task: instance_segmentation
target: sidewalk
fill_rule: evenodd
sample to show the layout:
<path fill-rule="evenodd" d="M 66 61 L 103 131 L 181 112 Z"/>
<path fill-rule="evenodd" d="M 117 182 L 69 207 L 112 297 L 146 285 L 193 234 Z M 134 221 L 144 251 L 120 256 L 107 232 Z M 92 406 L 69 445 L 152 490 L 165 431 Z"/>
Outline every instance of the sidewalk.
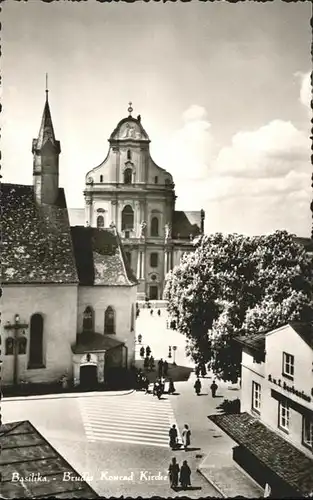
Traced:
<path fill-rule="evenodd" d="M 51 394 L 28 396 L 6 397 L 2 397 L 1 400 L 2 403 L 8 401 L 23 401 L 27 400 L 28 401 L 33 400 L 54 399 L 75 398 L 101 396 L 105 397 L 108 396 L 123 396 L 131 394 L 136 390 L 134 389 L 124 391 L 99 391 L 79 393 L 65 393 Z"/>
<path fill-rule="evenodd" d="M 187 458 L 191 468 L 201 474 L 219 493 L 223 497 L 229 497 L 242 496 L 246 498 L 256 498 L 263 497 L 263 489 L 256 484 L 232 459 L 232 449 L 236 444 L 209 419 L 209 415 L 224 412 L 219 406 L 224 402 L 228 403 L 239 397 L 239 391 L 236 386 L 218 381 L 219 390 L 216 398 L 212 398 L 208 390 L 212 377 L 201 378 L 202 386 L 202 396 L 196 397 L 193 387 L 196 376 L 191 376 L 189 383 L 176 383 L 176 389 L 181 395 L 171 399 L 180 430 L 187 422 L 191 429 L 191 450 L 184 453 L 184 457 L 177 457 L 178 459 Z"/>

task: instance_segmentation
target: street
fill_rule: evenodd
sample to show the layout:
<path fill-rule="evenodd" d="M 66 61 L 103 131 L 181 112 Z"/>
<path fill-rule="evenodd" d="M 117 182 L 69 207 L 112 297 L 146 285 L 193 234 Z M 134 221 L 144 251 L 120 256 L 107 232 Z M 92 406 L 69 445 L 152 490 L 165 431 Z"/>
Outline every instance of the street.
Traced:
<path fill-rule="evenodd" d="M 127 394 L 96 393 L 92 396 L 61 397 L 54 399 L 26 399 L 22 401 L 10 401 L 2 400 L 2 422 L 29 420 L 100 495 L 109 496 L 184 496 L 184 491 L 175 492 L 170 489 L 167 472 L 171 458 L 175 455 L 180 465 L 186 458 L 192 470 L 192 489 L 188 490 L 188 497 L 221 496 L 196 470 L 204 456 L 204 443 L 210 441 L 209 448 L 216 447 L 216 436 L 222 433 L 212 432 L 212 425 L 206 417 L 215 410 L 221 399 L 217 398 L 213 401 L 207 393 L 210 379 L 202 379 L 204 396 L 196 397 L 193 387 L 194 375 L 189 381 L 175 383 L 177 394 L 169 396 L 165 393 L 161 400 L 143 392 L 134 392 Z M 149 311 L 144 311 L 137 325 L 137 333 L 141 330 L 145 341 L 150 346 L 155 357 L 164 356 L 164 345 L 177 345 L 177 363 L 191 365 L 184 355 L 184 337 L 177 333 L 167 329 L 165 325 L 166 318 L 164 310 L 161 317 L 150 317 Z M 168 431 L 171 425 L 176 424 L 181 431 L 185 423 L 189 424 L 192 432 L 190 449 L 186 452 L 182 450 L 172 452 L 168 445 Z M 229 398 L 236 393 L 227 390 L 227 383 L 221 389 Z"/>

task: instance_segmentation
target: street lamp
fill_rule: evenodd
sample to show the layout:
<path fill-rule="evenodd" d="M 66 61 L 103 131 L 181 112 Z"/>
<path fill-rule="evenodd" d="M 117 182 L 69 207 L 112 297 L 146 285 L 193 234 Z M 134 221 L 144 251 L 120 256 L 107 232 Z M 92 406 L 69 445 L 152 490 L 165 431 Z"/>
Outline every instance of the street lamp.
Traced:
<path fill-rule="evenodd" d="M 176 349 L 177 351 L 177 346 L 174 346 L 172 347 L 173 351 L 173 365 L 176 365 L 175 359 Z"/>

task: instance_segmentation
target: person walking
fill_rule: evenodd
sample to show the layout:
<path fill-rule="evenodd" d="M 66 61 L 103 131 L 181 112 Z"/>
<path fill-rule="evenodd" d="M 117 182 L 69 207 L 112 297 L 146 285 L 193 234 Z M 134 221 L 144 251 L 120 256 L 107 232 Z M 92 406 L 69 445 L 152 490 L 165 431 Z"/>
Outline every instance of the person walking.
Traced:
<path fill-rule="evenodd" d="M 190 444 L 191 432 L 188 425 L 186 423 L 182 432 L 182 440 L 185 451 L 187 451 L 187 448 Z"/>
<path fill-rule="evenodd" d="M 194 388 L 197 395 L 199 396 L 201 389 L 202 385 L 200 380 L 198 377 L 196 381 L 195 380 Z"/>
<path fill-rule="evenodd" d="M 216 397 L 216 392 L 218 388 L 217 384 L 216 383 L 214 379 L 210 387 L 213 399 L 214 398 Z"/>
<path fill-rule="evenodd" d="M 201 377 L 204 378 L 205 378 L 206 374 L 207 376 L 207 371 L 204 363 L 202 363 L 200 369 L 201 373 Z"/>
<path fill-rule="evenodd" d="M 168 375 L 168 362 L 165 360 L 163 364 L 163 373 L 164 377 L 167 377 Z"/>
<path fill-rule="evenodd" d="M 159 308 L 157 312 L 158 316 L 162 315 L 161 314 L 161 310 Z"/>
<path fill-rule="evenodd" d="M 173 394 L 175 393 L 175 389 L 174 384 L 172 378 L 171 379 L 170 377 L 169 382 L 168 394 Z"/>
<path fill-rule="evenodd" d="M 153 309 L 151 307 L 150 314 L 152 317 L 153 315 Z"/>
<path fill-rule="evenodd" d="M 161 377 L 162 377 L 163 373 L 163 359 L 161 358 L 158 362 L 158 376 Z"/>
<path fill-rule="evenodd" d="M 173 424 L 169 431 L 169 439 L 170 437 L 169 445 L 172 450 L 177 448 L 177 438 L 178 434 L 177 429 L 175 424 Z"/>
<path fill-rule="evenodd" d="M 180 470 L 180 482 L 183 489 L 185 490 L 189 487 L 187 486 L 191 486 L 191 479 L 190 481 L 191 474 L 191 470 L 186 460 L 184 460 Z"/>
<path fill-rule="evenodd" d="M 170 463 L 168 471 L 169 475 L 170 487 L 173 489 L 177 488 L 178 484 L 179 474 L 180 469 L 178 463 L 177 465 L 176 459 L 174 456 L 172 459 L 171 465 Z"/>

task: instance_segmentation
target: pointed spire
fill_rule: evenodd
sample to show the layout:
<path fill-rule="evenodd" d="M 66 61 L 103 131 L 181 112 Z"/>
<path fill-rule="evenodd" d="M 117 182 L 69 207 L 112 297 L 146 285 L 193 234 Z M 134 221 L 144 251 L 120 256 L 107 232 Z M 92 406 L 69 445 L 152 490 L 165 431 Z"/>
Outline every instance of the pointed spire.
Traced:
<path fill-rule="evenodd" d="M 57 148 L 59 147 L 59 141 L 56 141 L 54 133 L 53 125 L 51 115 L 48 98 L 48 74 L 46 74 L 46 100 L 43 113 L 41 124 L 38 136 L 38 139 L 34 142 L 36 142 L 35 147 L 39 151 L 48 141 Z"/>

